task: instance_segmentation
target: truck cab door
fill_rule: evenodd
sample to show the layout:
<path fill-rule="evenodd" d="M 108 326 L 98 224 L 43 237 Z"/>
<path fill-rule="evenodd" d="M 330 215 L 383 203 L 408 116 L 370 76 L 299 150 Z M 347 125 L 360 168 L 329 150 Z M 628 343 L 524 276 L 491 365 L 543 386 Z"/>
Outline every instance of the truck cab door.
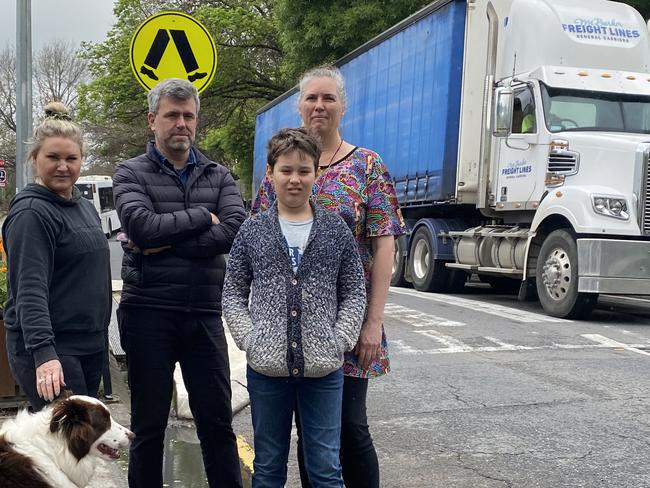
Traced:
<path fill-rule="evenodd" d="M 496 184 L 493 190 L 496 209 L 513 210 L 531 208 L 531 202 L 538 202 L 544 189 L 546 149 L 538 143 L 539 139 L 538 129 L 540 122 L 541 110 L 536 110 L 534 93 L 532 85 L 521 84 L 513 88 L 512 118 L 511 131 L 510 135 L 498 139 L 496 155 L 496 174 L 494 180 Z"/>

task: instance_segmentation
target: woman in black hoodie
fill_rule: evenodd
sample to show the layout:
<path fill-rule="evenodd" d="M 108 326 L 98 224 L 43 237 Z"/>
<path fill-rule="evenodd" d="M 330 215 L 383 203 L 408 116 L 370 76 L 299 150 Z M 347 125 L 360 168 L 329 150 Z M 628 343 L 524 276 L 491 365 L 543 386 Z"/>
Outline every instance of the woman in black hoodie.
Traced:
<path fill-rule="evenodd" d="M 74 185 L 79 176 L 85 152 L 81 130 L 69 117 L 67 108 L 59 103 L 51 103 L 46 108 L 46 117 L 36 130 L 29 155 L 36 183 L 29 184 L 12 199 L 9 212 L 2 228 L 2 235 L 7 253 L 9 295 L 4 311 L 9 361 L 12 372 L 35 410 L 39 410 L 56 397 L 64 385 L 75 393 L 96 396 L 102 373 L 106 332 L 111 312 L 110 302 L 111 298 L 109 248 L 97 213 L 92 203 L 85 199 Z"/>

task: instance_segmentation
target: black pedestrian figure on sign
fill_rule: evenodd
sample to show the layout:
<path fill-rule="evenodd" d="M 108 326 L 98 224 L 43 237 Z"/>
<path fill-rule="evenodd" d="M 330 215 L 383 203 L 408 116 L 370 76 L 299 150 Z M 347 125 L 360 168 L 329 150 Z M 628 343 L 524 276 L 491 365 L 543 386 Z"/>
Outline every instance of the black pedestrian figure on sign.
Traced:
<path fill-rule="evenodd" d="M 170 41 L 170 35 L 179 54 L 185 70 L 188 75 L 187 78 L 190 82 L 201 79 L 207 76 L 206 72 L 197 72 L 189 74 L 199 69 L 199 67 L 186 34 L 184 30 L 173 30 L 159 29 L 143 64 L 139 71 L 153 80 L 158 81 L 159 79 L 155 72 Z"/>

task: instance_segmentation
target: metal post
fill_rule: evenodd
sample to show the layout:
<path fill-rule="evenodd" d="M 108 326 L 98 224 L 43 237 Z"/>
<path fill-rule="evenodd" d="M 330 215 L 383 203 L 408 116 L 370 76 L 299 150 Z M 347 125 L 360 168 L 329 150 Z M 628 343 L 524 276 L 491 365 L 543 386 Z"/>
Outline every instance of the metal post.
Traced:
<path fill-rule="evenodd" d="M 31 0 L 16 0 L 17 23 L 16 34 L 16 166 L 16 191 L 22 190 L 26 184 L 32 181 L 31 165 L 26 163 L 27 153 L 27 141 L 32 137 L 32 49 L 31 26 Z"/>

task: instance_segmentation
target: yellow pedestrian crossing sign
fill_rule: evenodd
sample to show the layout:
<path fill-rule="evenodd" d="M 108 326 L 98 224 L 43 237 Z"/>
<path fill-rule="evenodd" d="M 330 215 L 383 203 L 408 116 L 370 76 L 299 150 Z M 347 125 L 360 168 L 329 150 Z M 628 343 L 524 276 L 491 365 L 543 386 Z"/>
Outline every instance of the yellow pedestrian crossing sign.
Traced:
<path fill-rule="evenodd" d="M 147 18 L 138 28 L 132 38 L 130 52 L 130 64 L 136 79 L 146 90 L 150 90 L 159 82 L 168 78 L 181 78 L 189 80 L 200 92 L 210 84 L 216 72 L 217 56 L 214 41 L 205 27 L 195 19 L 185 13 L 166 11 Z"/>

